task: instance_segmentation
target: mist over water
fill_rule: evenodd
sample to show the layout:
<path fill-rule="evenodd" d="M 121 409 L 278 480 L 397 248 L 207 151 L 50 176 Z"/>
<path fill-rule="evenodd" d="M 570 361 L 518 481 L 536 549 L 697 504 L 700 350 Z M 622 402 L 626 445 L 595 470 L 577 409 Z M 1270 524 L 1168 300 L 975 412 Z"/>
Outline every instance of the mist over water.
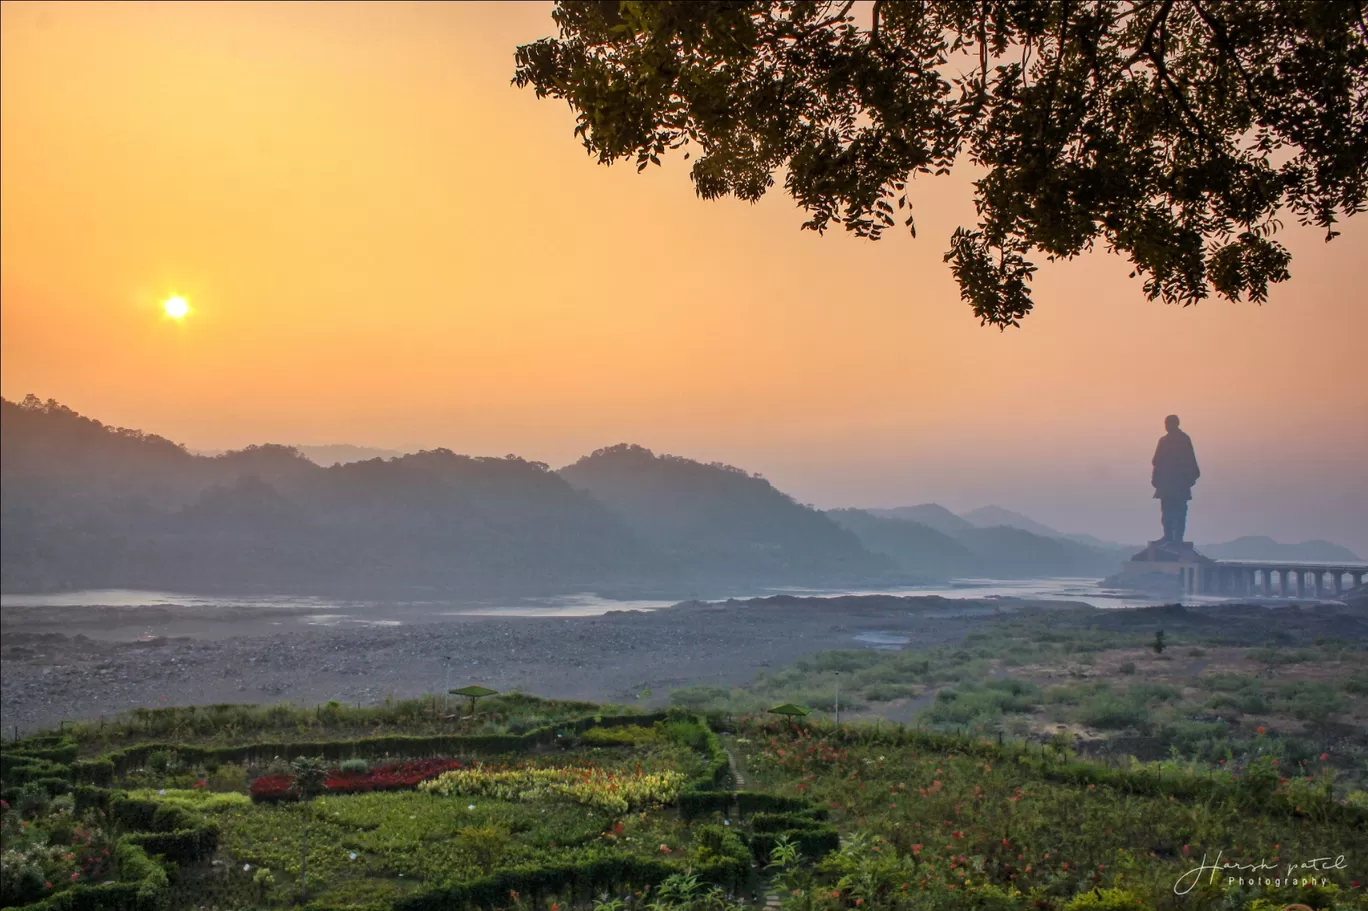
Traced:
<path fill-rule="evenodd" d="M 367 618 L 369 612 L 405 611 L 417 619 L 451 616 L 591 617 L 615 611 L 655 611 L 680 603 L 680 599 L 612 599 L 589 593 L 540 598 L 504 599 L 484 601 L 448 600 L 384 602 L 317 597 L 256 595 L 244 596 L 201 595 L 155 591 L 115 589 L 33 594 L 0 594 L 0 610 L 19 608 L 144 608 L 214 610 L 258 609 L 298 615 L 306 625 L 372 624 L 397 626 L 402 620 Z M 1021 580 L 964 579 L 937 586 L 898 586 L 840 590 L 794 587 L 758 589 L 729 596 L 738 600 L 783 595 L 823 597 L 854 596 L 912 596 L 970 600 L 985 599 L 1044 599 L 1072 601 L 1100 608 L 1133 608 L 1173 602 L 1177 599 L 1121 593 L 1104 588 L 1098 580 L 1078 578 L 1048 578 Z M 1214 596 L 1185 596 L 1182 603 L 1213 603 L 1230 599 Z"/>

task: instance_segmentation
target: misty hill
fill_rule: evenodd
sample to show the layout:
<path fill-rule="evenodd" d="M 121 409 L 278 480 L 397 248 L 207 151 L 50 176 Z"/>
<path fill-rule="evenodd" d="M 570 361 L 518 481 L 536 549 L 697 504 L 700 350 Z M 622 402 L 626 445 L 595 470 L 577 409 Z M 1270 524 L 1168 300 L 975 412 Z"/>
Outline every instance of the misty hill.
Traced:
<path fill-rule="evenodd" d="M 870 509 L 865 511 L 880 517 L 913 522 L 926 526 L 944 534 L 953 535 L 974 527 L 972 522 L 935 503 L 929 503 L 920 505 L 883 509 Z"/>
<path fill-rule="evenodd" d="M 316 592 L 408 596 L 426 591 L 479 593 L 583 591 L 606 585 L 657 585 L 675 578 L 670 567 L 604 506 L 573 487 L 543 464 L 512 458 L 475 458 L 438 450 L 387 460 L 376 459 L 322 468 L 291 447 L 266 445 L 211 457 L 197 456 L 159 436 L 104 426 L 56 403 L 27 399 L 23 404 L 2 401 L 0 447 L 0 584 L 7 591 L 116 587 L 235 592 Z"/>
<path fill-rule="evenodd" d="M 1136 550 L 1137 546 L 1122 544 L 1105 540 L 1086 534 L 1062 532 L 1036 521 L 1021 513 L 994 505 L 989 505 L 963 514 L 963 517 L 976 526 L 982 528 L 1002 526 L 1020 529 L 1044 537 L 1066 540 L 1118 555 L 1128 555 Z"/>
<path fill-rule="evenodd" d="M 888 516 L 897 510 L 834 510 L 828 514 L 857 535 L 866 548 L 892 558 L 902 570 L 948 577 L 1026 578 L 1048 576 L 1102 577 L 1116 571 L 1119 559 L 1114 551 L 1096 548 L 1063 538 L 1050 537 L 1007 526 L 979 528 L 966 521 L 963 527 L 948 534 L 917 522 Z M 926 507 L 914 507 L 926 514 Z"/>
<path fill-rule="evenodd" d="M 1278 560 L 1324 562 L 1361 562 L 1361 558 L 1346 548 L 1331 542 L 1320 540 L 1307 541 L 1296 544 L 1282 543 L 1266 536 L 1245 536 L 1223 543 L 1202 545 L 1198 548 L 1201 553 L 1214 559 Z"/>
<path fill-rule="evenodd" d="M 904 571 L 942 580 L 958 577 L 979 575 L 983 561 L 977 553 L 954 537 L 918 522 L 888 517 L 874 510 L 838 509 L 828 511 L 827 515 L 855 534 L 867 549 L 890 558 Z"/>
<path fill-rule="evenodd" d="M 560 470 L 560 475 L 610 508 L 641 536 L 675 562 L 700 572 L 794 584 L 825 579 L 867 580 L 870 574 L 892 569 L 892 561 L 863 548 L 858 537 L 820 511 L 801 505 L 760 477 L 721 463 L 706 464 L 673 455 L 659 455 L 637 445 L 621 444 L 599 450 Z"/>
<path fill-rule="evenodd" d="M 989 505 L 961 514 L 963 518 L 976 527 L 983 528 L 1002 526 L 1020 529 L 1039 536 L 1055 538 L 1063 537 L 1063 533 L 1036 521 L 1020 513 L 994 505 Z"/>
<path fill-rule="evenodd" d="M 298 445 L 294 446 L 304 457 L 317 464 L 325 467 L 340 463 L 345 464 L 378 458 L 385 459 L 399 457 L 407 454 L 400 451 L 348 444 L 329 444 L 325 445 Z"/>

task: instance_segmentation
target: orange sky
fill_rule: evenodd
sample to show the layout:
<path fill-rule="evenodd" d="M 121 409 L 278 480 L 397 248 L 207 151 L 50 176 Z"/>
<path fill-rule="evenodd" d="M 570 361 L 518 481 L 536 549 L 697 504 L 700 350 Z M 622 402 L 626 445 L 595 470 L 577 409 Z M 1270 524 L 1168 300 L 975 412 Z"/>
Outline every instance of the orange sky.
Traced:
<path fill-rule="evenodd" d="M 1124 260 L 1099 254 L 1039 271 L 1036 314 L 1006 334 L 977 325 L 941 259 L 953 227 L 973 220 L 967 172 L 914 184 L 920 234 L 870 241 L 798 231 L 803 215 L 780 189 L 757 205 L 696 199 L 684 168 L 598 167 L 573 137 L 569 108 L 510 86 L 515 45 L 551 33 L 550 4 L 4 3 L 0 35 L 0 392 L 13 400 L 33 391 L 113 424 L 144 428 L 203 449 L 275 442 L 444 447 L 474 454 L 517 453 L 557 465 L 620 440 L 760 471 L 799 499 L 823 506 L 939 501 L 958 510 L 995 502 L 1059 527 L 1133 541 L 1158 535 L 1157 505 L 1149 499 L 1148 462 L 1165 414 L 1176 410 L 1195 441 L 1204 476 L 1196 491 L 1189 537 L 1203 541 L 1250 533 L 1337 539 L 1368 557 L 1368 383 L 1362 376 L 1368 216 L 1352 220 L 1329 246 L 1316 231 L 1288 228 L 1294 275 L 1263 307 L 1215 301 L 1188 310 L 1147 302 Z M 175 290 L 195 308 L 183 325 L 162 318 L 159 302 Z"/>

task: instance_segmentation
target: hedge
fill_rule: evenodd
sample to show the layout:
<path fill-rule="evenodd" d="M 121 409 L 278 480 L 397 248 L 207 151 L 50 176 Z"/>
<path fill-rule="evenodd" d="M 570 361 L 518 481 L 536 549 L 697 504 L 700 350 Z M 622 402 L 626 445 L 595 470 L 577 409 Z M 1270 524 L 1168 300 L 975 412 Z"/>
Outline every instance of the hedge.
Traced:
<path fill-rule="evenodd" d="M 91 809 L 109 810 L 110 802 L 113 795 L 111 791 L 105 788 L 82 784 L 76 786 L 73 790 L 76 811 L 83 811 Z"/>
<path fill-rule="evenodd" d="M 126 831 L 149 831 L 153 829 L 153 821 L 158 809 L 163 805 L 156 801 L 142 798 L 133 798 L 121 793 L 115 793 L 109 802 L 111 820 L 119 828 Z"/>
<path fill-rule="evenodd" d="M 623 856 L 605 856 L 579 864 L 540 867 L 532 866 L 509 868 L 485 877 L 396 900 L 393 911 L 451 911 L 462 908 L 506 907 L 513 890 L 535 903 L 541 898 L 568 893 L 572 899 L 590 900 L 603 893 L 658 883 L 672 874 L 684 872 L 683 867 L 664 861 Z M 716 884 L 733 893 L 740 892 L 749 875 L 750 867 L 746 861 L 731 857 L 693 868 L 699 879 Z"/>
<path fill-rule="evenodd" d="M 684 791 L 679 795 L 678 804 L 681 816 L 686 821 L 709 815 L 714 812 L 729 813 L 735 802 L 735 794 L 724 791 Z"/>
<path fill-rule="evenodd" d="M 150 854 L 159 855 L 179 866 L 190 865 L 212 856 L 218 845 L 219 832 L 216 826 L 208 825 L 190 829 L 165 832 L 139 832 L 123 836 L 126 842 L 140 847 Z"/>
<path fill-rule="evenodd" d="M 829 825 L 818 824 L 812 827 L 790 829 L 779 832 L 755 832 L 750 839 L 750 848 L 759 863 L 768 859 L 778 838 L 785 835 L 797 846 L 800 853 L 809 860 L 818 860 L 839 848 L 839 834 L 835 828 Z"/>
<path fill-rule="evenodd" d="M 519 735 L 470 735 L 452 734 L 421 736 L 391 735 L 346 740 L 271 742 L 219 747 L 209 747 L 171 743 L 141 743 L 109 753 L 103 758 L 111 763 L 111 773 L 123 774 L 144 764 L 152 752 L 163 751 L 173 754 L 182 762 L 199 764 L 211 761 L 240 763 L 273 758 L 293 759 L 304 756 L 335 760 L 388 756 L 418 758 L 466 753 L 486 754 L 525 751 L 536 747 L 553 745 L 564 733 L 577 734 L 589 728 L 652 724 L 675 716 L 663 713 L 593 716 L 545 726 Z"/>

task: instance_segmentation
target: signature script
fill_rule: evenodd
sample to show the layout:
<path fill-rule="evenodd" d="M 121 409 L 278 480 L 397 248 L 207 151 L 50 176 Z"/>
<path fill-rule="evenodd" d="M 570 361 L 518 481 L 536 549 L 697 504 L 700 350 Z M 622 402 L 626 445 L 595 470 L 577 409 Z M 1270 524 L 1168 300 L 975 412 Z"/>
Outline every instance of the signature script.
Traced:
<path fill-rule="evenodd" d="M 1276 874 L 1280 867 L 1262 860 L 1248 863 L 1221 862 L 1223 852 L 1218 852 L 1214 861 L 1207 864 L 1207 854 L 1202 855 L 1202 864 L 1179 877 L 1174 886 L 1175 894 L 1186 895 L 1199 883 L 1203 874 L 1210 871 L 1210 882 L 1214 883 L 1218 874 L 1222 871 L 1242 871 L 1250 873 L 1261 871 L 1271 871 Z M 1289 863 L 1283 867 L 1285 876 L 1290 877 L 1302 871 L 1317 872 L 1346 869 L 1344 854 L 1336 857 L 1320 857 L 1298 863 Z"/>

